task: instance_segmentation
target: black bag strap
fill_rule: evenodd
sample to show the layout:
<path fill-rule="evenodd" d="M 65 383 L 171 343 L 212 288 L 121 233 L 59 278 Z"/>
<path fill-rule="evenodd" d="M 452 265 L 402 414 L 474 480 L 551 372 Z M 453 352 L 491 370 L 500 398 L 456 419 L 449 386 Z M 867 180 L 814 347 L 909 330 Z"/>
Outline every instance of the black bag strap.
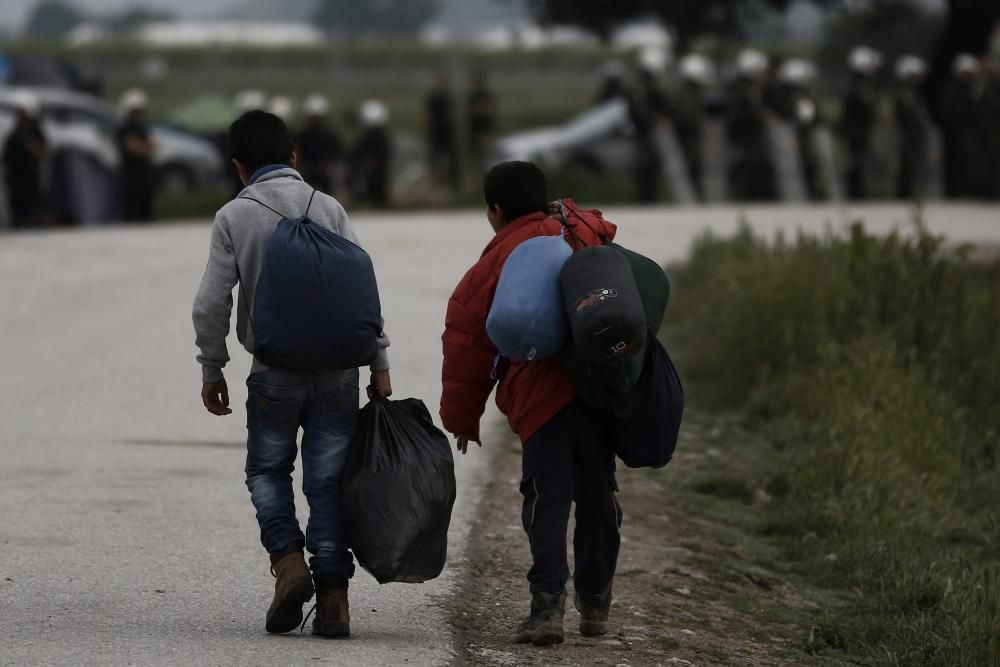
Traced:
<path fill-rule="evenodd" d="M 249 200 L 258 204 L 278 215 L 283 219 L 287 219 L 288 217 L 270 206 L 264 203 L 259 200 L 252 197 L 246 196 L 240 196 L 239 199 Z M 311 198 L 310 201 L 311 204 Z"/>
<path fill-rule="evenodd" d="M 588 247 L 588 244 L 584 242 L 576 232 L 573 225 L 569 223 L 566 207 L 562 199 L 559 199 L 558 204 L 561 224 L 569 233 L 581 247 Z M 572 213 L 584 226 L 600 240 L 602 245 L 606 245 L 610 243 L 610 239 L 605 235 L 596 231 L 575 209 Z"/>
<path fill-rule="evenodd" d="M 309 210 L 311 209 L 311 205 L 316 194 L 317 190 L 314 189 L 309 199 L 303 218 L 308 218 Z"/>

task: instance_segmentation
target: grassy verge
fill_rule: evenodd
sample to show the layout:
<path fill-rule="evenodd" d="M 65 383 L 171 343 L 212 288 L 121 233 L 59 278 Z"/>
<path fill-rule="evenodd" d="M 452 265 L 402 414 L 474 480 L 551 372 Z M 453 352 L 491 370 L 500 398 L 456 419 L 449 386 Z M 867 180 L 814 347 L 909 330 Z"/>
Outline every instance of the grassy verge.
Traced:
<path fill-rule="evenodd" d="M 690 263 L 676 275 L 677 288 L 665 335 L 682 360 L 692 406 L 718 414 L 736 415 L 743 436 L 716 438 L 717 464 L 695 472 L 684 484 L 705 503 L 690 503 L 690 512 L 712 515 L 751 553 L 760 554 L 818 603 L 792 613 L 801 629 L 800 646 L 815 656 L 884 665 L 1000 665 L 1000 412 L 1000 264 L 975 264 L 918 228 L 916 235 L 869 236 L 858 224 L 846 238 L 797 237 L 768 243 L 745 230 L 730 240 L 706 238 L 697 244 Z"/>

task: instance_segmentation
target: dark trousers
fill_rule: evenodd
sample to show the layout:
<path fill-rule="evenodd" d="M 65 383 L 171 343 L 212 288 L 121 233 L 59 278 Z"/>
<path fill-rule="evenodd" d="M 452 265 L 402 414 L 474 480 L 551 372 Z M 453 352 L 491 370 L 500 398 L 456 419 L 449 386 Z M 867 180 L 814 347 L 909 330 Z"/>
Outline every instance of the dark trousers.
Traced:
<path fill-rule="evenodd" d="M 615 462 L 610 442 L 611 416 L 605 411 L 588 408 L 578 400 L 554 417 L 524 443 L 522 463 L 523 473 L 520 489 L 523 497 L 522 521 L 529 538 L 533 564 L 528 574 L 531 592 L 563 593 L 569 576 L 567 537 L 569 515 L 572 504 L 576 502 L 574 545 L 575 559 L 574 585 L 579 594 L 586 598 L 602 595 L 610 590 L 618 558 L 622 513 L 616 497 Z"/>

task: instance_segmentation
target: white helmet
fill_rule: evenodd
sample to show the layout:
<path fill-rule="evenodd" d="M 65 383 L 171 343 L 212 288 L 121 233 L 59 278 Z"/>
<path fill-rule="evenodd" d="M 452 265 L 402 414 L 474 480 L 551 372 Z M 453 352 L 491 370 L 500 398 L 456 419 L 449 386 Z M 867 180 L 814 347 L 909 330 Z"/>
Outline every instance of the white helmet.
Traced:
<path fill-rule="evenodd" d="M 364 126 L 369 127 L 373 127 L 384 126 L 388 121 L 389 117 L 389 113 L 385 104 L 379 100 L 375 99 L 369 99 L 362 103 L 359 109 L 359 115 Z"/>
<path fill-rule="evenodd" d="M 692 53 L 684 56 L 679 63 L 679 72 L 682 79 L 703 85 L 710 85 L 714 79 L 714 69 L 710 60 L 703 55 Z"/>
<path fill-rule="evenodd" d="M 786 83 L 797 86 L 807 86 L 815 80 L 817 73 L 816 67 L 812 62 L 802 59 L 793 58 L 785 61 L 781 66 L 779 74 L 779 78 Z"/>
<path fill-rule="evenodd" d="M 979 63 L 975 57 L 968 53 L 960 53 L 954 60 L 952 64 L 952 71 L 955 76 L 970 75 L 978 75 L 980 67 Z"/>
<path fill-rule="evenodd" d="M 852 70 L 862 74 L 868 75 L 872 74 L 882 66 L 882 57 L 879 52 L 867 46 L 860 45 L 853 48 L 850 52 L 848 58 L 848 62 L 849 66 Z"/>
<path fill-rule="evenodd" d="M 662 74 L 666 69 L 669 60 L 669 56 L 665 48 L 658 46 L 648 46 L 640 51 L 638 58 L 638 63 L 641 69 L 656 74 Z"/>
<path fill-rule="evenodd" d="M 40 104 L 36 95 L 29 90 L 21 89 L 16 89 L 11 92 L 10 97 L 11 104 L 15 109 L 33 117 L 37 115 L 40 109 Z"/>
<path fill-rule="evenodd" d="M 901 80 L 906 80 L 915 77 L 923 77 L 926 72 L 926 65 L 924 61 L 917 56 L 910 54 L 901 56 L 896 62 L 895 67 L 896 77 Z"/>
<path fill-rule="evenodd" d="M 266 104 L 266 97 L 264 93 L 258 90 L 252 89 L 248 89 L 238 92 L 234 99 L 234 103 L 240 114 L 253 110 L 259 110 L 264 108 Z"/>
<path fill-rule="evenodd" d="M 307 116 L 324 116 L 329 113 L 330 108 L 330 104 L 327 98 L 321 94 L 315 93 L 307 96 L 303 103 L 303 110 Z"/>
<path fill-rule="evenodd" d="M 278 117 L 284 120 L 288 120 L 294 113 L 294 103 L 288 96 L 282 95 L 277 95 L 272 98 L 268 107 L 268 111 Z"/>
<path fill-rule="evenodd" d="M 136 111 L 145 109 L 148 105 L 148 98 L 145 92 L 137 88 L 133 88 L 125 91 L 120 100 L 120 110 L 123 114 L 127 114 Z"/>
<path fill-rule="evenodd" d="M 768 57 L 762 52 L 753 48 L 748 48 L 741 51 L 738 55 L 736 63 L 739 73 L 744 76 L 755 77 L 764 74 L 767 70 L 769 62 Z"/>
<path fill-rule="evenodd" d="M 816 119 L 817 113 L 817 108 L 815 102 L 805 96 L 795 102 L 795 112 L 797 117 L 800 122 L 807 125 L 812 123 Z"/>

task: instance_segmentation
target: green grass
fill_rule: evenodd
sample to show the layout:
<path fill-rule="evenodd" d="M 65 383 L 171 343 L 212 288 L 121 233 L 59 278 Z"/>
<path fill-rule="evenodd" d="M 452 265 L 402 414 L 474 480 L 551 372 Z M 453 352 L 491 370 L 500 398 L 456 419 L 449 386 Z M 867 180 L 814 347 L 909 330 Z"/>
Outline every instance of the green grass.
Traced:
<path fill-rule="evenodd" d="M 711 503 L 693 510 L 725 520 L 731 540 L 820 595 L 829 594 L 819 612 L 802 613 L 801 647 L 818 656 L 847 657 L 871 665 L 999 665 L 1000 653 L 1000 419 L 1000 265 L 975 264 L 917 226 L 912 235 L 870 236 L 857 224 L 846 237 L 802 237 L 765 242 L 745 229 L 732 239 L 703 238 L 696 246 L 690 263 L 676 275 L 676 298 L 664 333 L 680 358 L 691 405 L 717 413 L 737 414 L 748 435 L 714 442 L 725 460 L 688 480 L 689 488 Z M 771 501 L 750 508 L 754 488 L 766 491 Z"/>

